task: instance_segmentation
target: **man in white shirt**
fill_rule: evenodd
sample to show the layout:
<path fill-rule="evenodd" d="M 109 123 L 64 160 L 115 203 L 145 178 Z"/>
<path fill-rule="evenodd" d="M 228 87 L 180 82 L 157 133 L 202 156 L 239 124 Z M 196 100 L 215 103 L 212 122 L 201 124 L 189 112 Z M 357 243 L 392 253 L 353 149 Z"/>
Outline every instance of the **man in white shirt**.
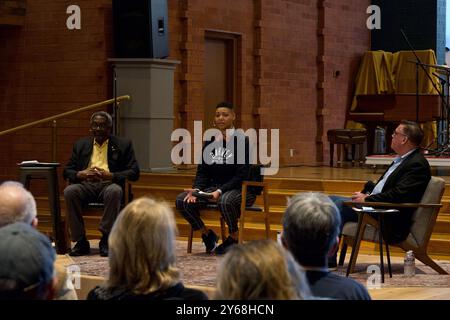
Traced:
<path fill-rule="evenodd" d="M 410 121 L 403 120 L 395 130 L 392 135 L 391 148 L 399 155 L 375 184 L 371 181 L 367 182 L 362 191 L 353 193 L 351 200 L 355 202 L 379 202 L 402 203 L 414 203 L 420 201 L 431 177 L 431 172 L 429 164 L 420 151 L 420 145 L 424 136 L 422 130 L 417 123 Z M 384 222 L 384 239 L 389 243 L 398 243 L 405 239 L 409 233 L 413 209 L 402 209 L 398 215 L 390 215 L 385 217 Z M 358 216 L 350 207 L 343 205 L 343 201 L 348 201 L 351 199 L 335 196 L 331 196 L 331 198 L 339 208 L 342 220 L 341 226 L 341 230 L 345 223 L 358 220 Z M 336 262 L 331 261 L 330 266 Z"/>

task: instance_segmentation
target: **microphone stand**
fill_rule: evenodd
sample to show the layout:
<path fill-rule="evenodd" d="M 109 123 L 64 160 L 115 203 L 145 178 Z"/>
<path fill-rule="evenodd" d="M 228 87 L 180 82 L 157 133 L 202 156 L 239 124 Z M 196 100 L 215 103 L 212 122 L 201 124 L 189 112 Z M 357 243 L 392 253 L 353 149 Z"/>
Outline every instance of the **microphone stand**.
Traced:
<path fill-rule="evenodd" d="M 415 75 L 416 79 L 416 123 L 419 123 L 419 86 L 419 66 L 418 62 L 420 62 L 419 58 L 417 56 L 418 61 L 415 63 L 416 73 Z"/>
<path fill-rule="evenodd" d="M 444 140 L 443 144 L 444 146 L 439 155 L 445 155 L 445 154 L 450 148 L 449 133 L 448 128 L 450 121 L 450 113 L 448 109 L 449 103 L 450 80 L 450 68 L 449 70 L 445 69 L 446 73 L 446 79 L 442 79 L 442 78 L 438 76 L 439 79 L 441 80 L 442 86 L 444 90 L 441 96 L 442 101 L 446 101 L 446 108 L 444 108 L 444 103 L 442 103 L 442 109 L 441 107 L 442 117 L 442 123 L 444 135 Z M 443 99 L 446 98 L 446 100 Z"/>
<path fill-rule="evenodd" d="M 412 61 L 408 60 L 408 62 L 416 64 L 416 122 L 419 123 L 419 64 L 430 81 L 436 91 L 440 95 L 442 104 L 445 108 L 447 116 L 446 118 L 443 113 L 441 114 L 440 121 L 448 121 L 448 91 L 447 94 L 447 100 L 445 100 L 443 95 L 434 82 L 429 73 L 424 66 L 432 67 L 434 66 L 422 63 L 420 59 L 416 53 L 412 45 L 408 39 L 402 28 L 400 30 L 404 38 L 414 55 L 417 61 Z M 448 135 L 446 135 L 446 140 L 447 145 L 445 146 L 439 146 L 439 141 L 437 142 L 438 146 L 436 151 L 437 155 L 441 155 L 444 151 L 448 149 Z M 449 71 L 445 69 L 448 73 Z M 442 151 L 441 147 L 443 147 Z"/>
<path fill-rule="evenodd" d="M 444 146 L 448 145 L 448 140 L 447 129 L 445 129 L 448 124 L 448 114 L 445 109 L 444 103 L 441 103 L 441 116 L 438 123 L 437 136 L 437 142 L 438 146 Z M 433 71 L 433 75 L 437 77 L 440 81 L 441 86 L 442 90 L 441 89 L 440 96 L 442 102 L 445 98 L 445 93 L 446 83 L 448 87 L 448 81 L 449 75 L 447 71 L 446 79 L 440 78 L 442 77 L 438 74 Z M 438 155 L 442 154 L 447 148 L 444 147 L 443 149 L 438 151 L 437 154 Z M 447 100 L 446 104 L 448 105 L 448 93 L 447 95 Z M 448 88 L 447 91 L 448 92 Z"/>

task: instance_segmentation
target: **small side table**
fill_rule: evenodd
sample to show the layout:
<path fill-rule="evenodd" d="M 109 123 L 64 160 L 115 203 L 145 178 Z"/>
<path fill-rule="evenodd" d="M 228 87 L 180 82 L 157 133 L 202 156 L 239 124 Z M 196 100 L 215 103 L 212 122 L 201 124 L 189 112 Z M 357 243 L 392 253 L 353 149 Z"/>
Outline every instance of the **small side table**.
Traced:
<path fill-rule="evenodd" d="M 65 254 L 67 251 L 67 241 L 64 224 L 62 223 L 59 198 L 59 190 L 57 172 L 57 167 L 61 164 L 57 163 L 36 163 L 38 164 L 26 165 L 19 165 L 19 181 L 29 190 L 31 179 L 46 179 L 48 187 L 48 196 L 51 214 L 52 216 L 53 233 L 55 240 L 55 246 L 58 254 Z"/>
<path fill-rule="evenodd" d="M 359 213 L 358 224 L 356 232 L 354 245 L 352 246 L 352 250 L 350 260 L 348 264 L 346 275 L 348 277 L 350 273 L 352 265 L 356 263 L 357 256 L 355 254 L 356 251 L 355 248 L 359 248 L 361 240 L 362 240 L 364 235 L 361 229 L 363 224 L 363 219 L 365 214 L 375 213 L 378 221 L 378 230 L 379 246 L 380 260 L 381 278 L 381 282 L 384 283 L 384 274 L 383 245 L 383 234 L 384 214 L 398 214 L 400 210 L 394 209 L 370 209 L 370 210 L 354 207 L 352 207 L 353 210 Z M 390 259 L 389 247 L 387 242 L 385 242 L 389 276 L 392 278 L 392 273 Z"/>

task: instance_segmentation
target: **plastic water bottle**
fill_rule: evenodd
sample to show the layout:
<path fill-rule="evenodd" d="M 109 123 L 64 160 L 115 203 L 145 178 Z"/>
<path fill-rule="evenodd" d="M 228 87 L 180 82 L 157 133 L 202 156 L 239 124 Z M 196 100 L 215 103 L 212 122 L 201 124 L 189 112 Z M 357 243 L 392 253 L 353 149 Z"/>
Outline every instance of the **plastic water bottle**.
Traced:
<path fill-rule="evenodd" d="M 415 258 L 413 253 L 411 250 L 406 252 L 404 260 L 404 275 L 407 277 L 411 277 L 415 275 Z"/>
<path fill-rule="evenodd" d="M 277 234 L 277 242 L 281 245 L 282 245 L 281 234 L 282 233 L 278 231 Z"/>

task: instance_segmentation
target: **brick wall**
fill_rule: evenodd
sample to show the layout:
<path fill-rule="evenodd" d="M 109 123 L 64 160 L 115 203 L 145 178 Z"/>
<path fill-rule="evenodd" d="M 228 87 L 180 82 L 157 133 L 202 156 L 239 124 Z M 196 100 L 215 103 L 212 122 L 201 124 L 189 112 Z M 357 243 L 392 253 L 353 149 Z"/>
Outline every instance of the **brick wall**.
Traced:
<path fill-rule="evenodd" d="M 326 1 L 324 8 L 324 27 L 323 31 L 324 37 L 323 96 L 323 132 L 318 132 L 318 136 L 323 143 L 323 159 L 327 164 L 329 160 L 329 145 L 327 141 L 326 133 L 328 129 L 339 128 L 344 128 L 346 114 L 353 97 L 354 89 L 354 80 L 359 67 L 360 60 L 364 52 L 370 49 L 370 33 L 366 26 L 366 21 L 369 16 L 366 12 L 367 7 L 371 4 L 369 0 L 336 0 L 332 1 Z"/>
<path fill-rule="evenodd" d="M 2 46 L 0 53 L 0 124 L 1 130 L 107 99 L 111 97 L 111 70 L 106 60 L 111 56 L 111 1 L 99 1 L 81 0 L 76 2 L 81 8 L 81 30 L 68 30 L 66 26 L 66 9 L 73 1 L 28 0 L 25 24 L 20 27 L 8 27 L 0 26 L 0 39 Z M 2 150 L 0 154 L 0 180 L 16 178 L 16 162 L 28 159 L 37 159 L 41 161 L 51 161 L 51 131 L 48 124 L 0 137 L 0 143 Z M 87 134 L 89 112 L 58 121 L 58 148 L 57 161 L 64 163 L 69 159 L 72 143 L 79 137 Z"/>
<path fill-rule="evenodd" d="M 235 34 L 238 40 L 237 97 L 242 128 L 280 128 L 281 165 L 327 161 L 326 129 L 344 126 L 345 111 L 348 105 L 360 56 L 369 48 L 369 32 L 365 28 L 366 10 L 370 0 L 335 1 L 289 0 L 242 0 L 230 2 L 219 0 L 168 0 L 169 18 L 170 59 L 180 60 L 182 64 L 176 70 L 174 88 L 174 126 L 192 128 L 194 120 L 203 120 L 203 79 L 204 39 L 206 30 L 216 30 Z M 28 2 L 24 25 L 20 27 L 0 27 L 0 125 L 2 130 L 30 121 L 110 98 L 112 94 L 111 68 L 107 61 L 112 55 L 112 25 L 111 0 L 81 0 L 77 2 L 81 9 L 81 30 L 67 30 L 66 25 L 66 8 L 73 3 L 66 1 L 35 0 Z M 0 138 L 0 180 L 16 177 L 16 162 L 26 159 L 51 160 L 50 145 L 51 133 L 48 124 Z M 58 122 L 58 147 L 57 162 L 67 162 L 73 141 L 88 133 L 87 125 L 90 111 Z"/>
<path fill-rule="evenodd" d="M 203 120 L 202 66 L 204 33 L 206 29 L 220 30 L 241 35 L 239 52 L 242 56 L 242 63 L 238 68 L 241 96 L 238 102 L 241 108 L 242 127 L 271 128 L 280 128 L 280 161 L 283 165 L 303 163 L 321 163 L 328 160 L 326 133 L 327 128 L 344 127 L 345 114 L 353 88 L 353 80 L 362 54 L 369 49 L 369 32 L 366 27 L 366 10 L 371 1 L 294 1 L 282 0 L 278 1 L 260 0 L 235 2 L 231 9 L 222 1 L 210 1 L 206 2 L 185 0 L 179 2 L 169 1 L 171 16 L 179 16 L 178 20 L 170 19 L 171 35 L 174 29 L 182 33 L 176 37 L 177 43 L 171 37 L 171 57 L 181 60 L 183 66 L 177 74 L 175 105 L 176 125 L 192 128 L 193 120 Z M 189 72 L 188 65 L 194 67 L 197 72 Z"/>

